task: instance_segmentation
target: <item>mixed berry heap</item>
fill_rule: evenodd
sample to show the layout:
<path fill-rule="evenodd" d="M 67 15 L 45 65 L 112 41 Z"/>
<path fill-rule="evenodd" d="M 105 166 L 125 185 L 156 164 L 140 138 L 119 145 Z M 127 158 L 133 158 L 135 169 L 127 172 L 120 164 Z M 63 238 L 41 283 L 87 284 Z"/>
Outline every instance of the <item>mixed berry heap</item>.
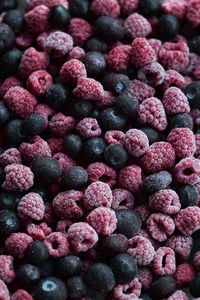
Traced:
<path fill-rule="evenodd" d="M 0 300 L 152 300 L 189 300 L 184 290 L 188 287 L 193 297 L 200 298 L 200 174 L 200 0 L 25 0 L 23 13 L 17 6 L 16 0 L 0 0 L 0 223 Z"/>

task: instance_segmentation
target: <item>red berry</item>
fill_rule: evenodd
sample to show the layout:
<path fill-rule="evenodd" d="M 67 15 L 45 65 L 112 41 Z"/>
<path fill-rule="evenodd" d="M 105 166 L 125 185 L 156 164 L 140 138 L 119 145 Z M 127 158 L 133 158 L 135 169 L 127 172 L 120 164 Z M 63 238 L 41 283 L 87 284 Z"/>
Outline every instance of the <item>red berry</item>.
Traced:
<path fill-rule="evenodd" d="M 192 233 L 199 229 L 200 229 L 200 208 L 196 206 L 191 206 L 181 210 L 177 215 L 174 220 L 176 228 L 177 228 L 182 235 L 188 236 L 192 235 Z"/>
<path fill-rule="evenodd" d="M 21 198 L 20 202 L 19 202 L 17 210 L 18 210 L 18 216 L 23 219 L 27 219 L 40 220 L 44 217 L 45 208 L 44 203 L 40 195 L 36 193 L 31 193 L 33 192 L 26 194 L 25 196 Z"/>
<path fill-rule="evenodd" d="M 155 62 L 152 63 L 147 65 L 146 65 L 138 71 L 138 79 L 145 83 L 150 85 L 151 86 L 155 87 L 162 84 L 165 78 L 165 71 L 163 67 L 159 63 Z"/>
<path fill-rule="evenodd" d="M 117 18 L 120 14 L 120 7 L 117 0 L 93 0 L 91 4 L 90 9 L 93 15 L 100 17 L 101 16 L 106 16 L 114 18 Z"/>
<path fill-rule="evenodd" d="M 0 164 L 2 167 L 6 167 L 6 166 L 11 164 L 13 163 L 17 164 L 21 164 L 22 161 L 21 156 L 21 155 L 18 149 L 14 148 L 9 148 L 9 149 L 3 152 L 0 156 Z"/>
<path fill-rule="evenodd" d="M 49 34 L 45 41 L 44 47 L 45 51 L 51 55 L 59 57 L 59 56 L 63 56 L 67 54 L 73 47 L 73 41 L 72 37 L 68 34 L 64 32 L 60 31 L 56 31 Z"/>
<path fill-rule="evenodd" d="M 27 87 L 30 92 L 35 95 L 40 96 L 45 94 L 49 87 L 53 84 L 53 80 L 52 77 L 47 71 L 43 70 L 39 70 L 32 73 L 29 77 L 27 83 Z"/>
<path fill-rule="evenodd" d="M 63 152 L 63 139 L 61 138 L 56 138 L 52 137 L 52 138 L 47 139 L 47 142 L 51 150 L 52 155 L 56 154 L 57 153 Z"/>
<path fill-rule="evenodd" d="M 87 168 L 88 178 L 88 182 L 90 183 L 98 181 L 101 181 L 107 184 L 112 188 L 116 185 L 117 177 L 117 175 L 116 170 L 105 164 L 100 162 L 90 164 Z"/>
<path fill-rule="evenodd" d="M 163 10 L 165 14 L 170 14 L 177 18 L 178 19 L 183 19 L 186 13 L 186 12 L 188 5 L 187 1 L 185 0 L 181 0 L 175 3 L 175 1 L 173 0 L 164 0 L 162 4 L 162 10 Z"/>
<path fill-rule="evenodd" d="M 44 242 L 48 250 L 50 256 L 54 257 L 55 258 L 59 258 L 68 255 L 70 251 L 69 247 L 69 243 L 67 239 L 67 235 L 60 232 L 53 232 L 45 238 Z"/>
<path fill-rule="evenodd" d="M 102 84 L 94 79 L 81 77 L 81 78 L 78 79 L 77 86 L 73 91 L 74 96 L 78 97 L 76 98 L 81 98 L 87 100 L 98 100 L 102 98 L 104 94 L 104 92 Z"/>
<path fill-rule="evenodd" d="M 174 235 L 167 240 L 166 245 L 168 247 L 169 247 L 174 250 L 176 254 L 181 261 L 185 261 L 189 256 L 190 252 L 192 248 L 192 239 L 191 237 L 187 237 L 180 235 Z"/>
<path fill-rule="evenodd" d="M 136 11 L 139 5 L 139 0 L 128 0 L 130 1 L 124 0 L 118 0 L 119 6 L 120 4 L 121 12 L 124 16 L 129 15 Z"/>
<path fill-rule="evenodd" d="M 181 183 L 194 185 L 199 182 L 200 178 L 200 162 L 199 160 L 192 157 L 188 157 L 183 159 L 177 164 L 176 165 L 174 169 L 174 174 L 177 181 Z"/>
<path fill-rule="evenodd" d="M 138 270 L 138 279 L 139 281 L 142 285 L 142 289 L 147 290 L 150 288 L 153 281 L 153 275 L 151 269 L 147 267 L 140 267 Z"/>
<path fill-rule="evenodd" d="M 186 286 L 196 277 L 196 273 L 192 265 L 191 265 L 187 263 L 184 263 L 177 266 L 176 273 L 175 272 L 174 277 L 176 284 L 179 288 L 181 286 Z"/>
<path fill-rule="evenodd" d="M 100 136 L 102 132 L 100 127 L 96 119 L 92 118 L 84 118 L 78 123 L 76 129 L 78 133 L 82 136 L 86 138 L 96 137 Z"/>
<path fill-rule="evenodd" d="M 0 97 L 3 98 L 6 93 L 10 88 L 18 86 L 22 87 L 23 85 L 21 81 L 14 77 L 10 77 L 6 78 L 4 82 L 1 84 L 0 89 Z"/>
<path fill-rule="evenodd" d="M 106 144 L 110 145 L 111 144 L 119 145 L 123 146 L 125 137 L 125 135 L 122 131 L 116 130 L 110 130 L 105 133 L 104 139 L 106 143 Z"/>
<path fill-rule="evenodd" d="M 68 32 L 71 36 L 72 37 L 74 42 L 74 46 L 81 46 L 92 36 L 93 30 L 92 26 L 85 20 L 80 18 L 72 18 L 70 22 L 68 28 Z"/>
<path fill-rule="evenodd" d="M 83 77 L 87 77 L 87 74 L 85 66 L 82 62 L 76 59 L 72 59 L 70 60 L 64 64 L 63 65 L 60 71 L 60 75 L 61 79 L 64 84 L 75 85 L 76 85 L 79 78 Z"/>
<path fill-rule="evenodd" d="M 135 279 L 128 283 L 124 284 L 119 284 L 115 286 L 112 292 L 113 294 L 113 299 L 120 300 L 126 300 L 139 299 L 139 297 L 141 293 L 142 285 L 138 280 L 138 278 L 135 278 Z"/>
<path fill-rule="evenodd" d="M 191 1 L 190 1 L 188 6 L 187 9 L 186 17 L 189 22 L 195 27 L 197 27 L 200 23 L 200 1 L 198 0 L 193 0 Z"/>
<path fill-rule="evenodd" d="M 4 255 L 0 255 L 0 279 L 4 281 L 5 283 L 9 283 L 15 279 L 15 273 L 13 264 L 14 258 L 12 256 Z"/>
<path fill-rule="evenodd" d="M 171 275 L 175 273 L 176 269 L 176 264 L 175 253 L 171 248 L 167 247 L 160 247 L 156 252 L 153 264 L 154 271 L 156 275 L 161 276 Z"/>
<path fill-rule="evenodd" d="M 139 157 L 145 154 L 149 147 L 149 141 L 145 133 L 143 133 L 143 131 L 136 129 L 130 129 L 130 130 L 126 132 L 125 137 L 124 146 L 130 155 L 135 157 Z"/>
<path fill-rule="evenodd" d="M 179 113 L 188 113 L 190 112 L 190 108 L 188 100 L 184 93 L 178 88 L 176 87 L 169 87 L 165 92 L 163 98 L 163 105 L 165 109 L 165 111 L 167 115 L 171 115 Z"/>
<path fill-rule="evenodd" d="M 69 6 L 69 4 L 67 0 L 26 0 L 25 5 L 25 10 L 28 11 L 39 5 L 45 4 L 47 7 L 52 8 L 54 6 L 59 5 L 64 6 L 67 10 Z"/>
<path fill-rule="evenodd" d="M 174 70 L 167 70 L 165 74 L 165 78 L 161 86 L 161 87 L 164 91 L 173 86 L 177 87 L 182 90 L 186 87 L 185 80 L 183 76 L 181 74 Z"/>
<path fill-rule="evenodd" d="M 200 59 L 199 55 L 198 55 L 194 53 L 190 53 L 189 56 L 189 63 L 188 65 L 182 73 L 185 75 L 191 75 L 197 68 L 200 64 Z"/>
<path fill-rule="evenodd" d="M 148 64 L 152 63 L 156 61 L 156 54 L 155 52 L 149 43 L 147 39 L 142 37 L 138 37 L 137 39 L 136 37 L 132 43 L 132 62 L 135 67 L 142 67 Z"/>
<path fill-rule="evenodd" d="M 10 300 L 10 298 L 9 291 L 5 283 L 1 280 L 0 281 L 0 300 Z"/>
<path fill-rule="evenodd" d="M 129 85 L 128 91 L 131 95 L 133 97 L 139 102 L 137 103 L 142 103 L 143 101 L 144 100 L 148 98 L 153 97 L 155 93 L 155 89 L 148 85 L 143 82 L 142 82 L 138 80 L 133 80 L 132 82 L 131 80 L 130 87 Z"/>
<path fill-rule="evenodd" d="M 113 72 L 117 72 L 121 73 L 127 71 L 131 66 L 131 61 L 132 47 L 129 45 L 121 45 L 112 49 L 108 54 L 107 60 L 108 66 Z"/>
<path fill-rule="evenodd" d="M 66 154 L 62 153 L 56 153 L 55 155 L 54 153 L 53 159 L 55 159 L 59 162 L 63 169 L 63 171 L 67 172 L 69 169 L 76 165 L 73 159 Z"/>
<path fill-rule="evenodd" d="M 137 13 L 132 13 L 134 14 L 129 15 L 127 19 L 125 21 L 124 26 L 126 34 L 132 39 L 134 39 L 138 37 L 141 38 L 145 37 L 150 34 L 150 33 L 152 30 L 151 26 L 147 19 L 141 15 Z"/>
<path fill-rule="evenodd" d="M 158 58 L 159 52 L 162 46 L 162 42 L 158 39 L 153 38 L 149 39 L 148 40 L 148 41 L 151 46 L 152 47 L 156 54 L 157 60 Z"/>
<path fill-rule="evenodd" d="M 152 237 L 157 241 L 162 242 L 167 240 L 168 236 L 172 235 L 175 230 L 175 225 L 173 219 L 167 215 L 159 213 L 152 213 L 148 219 L 147 222 L 147 227 Z"/>
<path fill-rule="evenodd" d="M 112 191 L 113 196 L 112 205 L 111 204 L 112 209 L 116 210 L 127 209 L 132 209 L 134 205 L 134 195 L 133 197 L 132 193 L 125 189 L 117 188 Z"/>
<path fill-rule="evenodd" d="M 33 299 L 29 293 L 24 290 L 20 289 L 18 290 L 12 295 L 11 300 L 23 300 L 21 299 L 26 300 L 33 300 Z"/>
<path fill-rule="evenodd" d="M 151 213 L 151 211 L 148 204 L 142 204 L 140 205 L 135 208 L 134 209 L 135 213 L 136 212 L 140 218 L 142 222 L 142 225 L 145 226 L 146 224 L 146 222 Z"/>
<path fill-rule="evenodd" d="M 26 230 L 27 234 L 33 238 L 35 240 L 37 240 L 44 241 L 45 237 L 52 233 L 52 229 L 44 222 L 38 225 L 32 224 L 34 223 L 29 223 L 26 228 Z"/>
<path fill-rule="evenodd" d="M 33 241 L 31 237 L 28 235 L 24 233 L 19 232 L 17 233 L 13 233 L 6 239 L 5 244 L 6 251 L 14 257 L 20 259 L 24 258 L 26 250 L 29 244 Z"/>
<path fill-rule="evenodd" d="M 126 189 L 132 192 L 132 193 L 136 193 L 140 191 L 141 191 L 143 183 L 142 180 L 142 170 L 139 166 L 135 165 L 130 165 L 132 166 L 128 166 L 120 170 L 118 180 L 118 185 L 122 188 Z"/>
<path fill-rule="evenodd" d="M 62 137 L 75 129 L 76 121 L 72 116 L 67 116 L 59 112 L 52 117 L 49 123 L 49 128 L 50 130 L 55 136 Z"/>
<path fill-rule="evenodd" d="M 48 30 L 50 26 L 48 20 L 50 10 L 49 9 L 46 5 L 38 5 L 27 13 L 25 15 L 25 20 L 28 27 L 31 31 L 37 34 Z"/>

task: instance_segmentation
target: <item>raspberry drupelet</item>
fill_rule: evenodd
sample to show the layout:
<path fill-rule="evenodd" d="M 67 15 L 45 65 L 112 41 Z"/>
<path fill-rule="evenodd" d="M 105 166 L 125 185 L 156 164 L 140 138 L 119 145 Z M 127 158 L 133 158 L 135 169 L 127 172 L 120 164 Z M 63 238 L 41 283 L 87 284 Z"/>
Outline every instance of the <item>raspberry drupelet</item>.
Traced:
<path fill-rule="evenodd" d="M 60 232 L 53 232 L 45 238 L 44 242 L 48 250 L 50 256 L 54 257 L 55 258 L 59 258 L 68 255 L 70 251 L 69 247 L 69 243 L 67 239 L 67 235 Z"/>
<path fill-rule="evenodd" d="M 32 224 L 34 223 L 29 223 L 26 228 L 26 230 L 27 234 L 33 238 L 34 240 L 38 240 L 43 241 L 45 240 L 46 236 L 50 235 L 52 232 L 51 228 L 44 222 L 38 225 Z"/>
<path fill-rule="evenodd" d="M 11 164 L 13 163 L 17 164 L 21 164 L 22 162 L 21 155 L 20 151 L 16 148 L 9 148 L 9 149 L 3 152 L 0 156 L 0 164 L 2 167 L 6 167 L 6 166 Z"/>
<path fill-rule="evenodd" d="M 190 108 L 187 97 L 185 95 L 179 88 L 175 87 L 171 87 L 165 91 L 162 102 L 165 109 L 165 111 L 167 115 L 171 115 L 179 113 L 188 113 L 190 112 Z"/>
<path fill-rule="evenodd" d="M 116 170 L 105 164 L 100 162 L 96 162 L 96 163 L 89 164 L 87 168 L 88 178 L 88 182 L 90 183 L 98 181 L 101 181 L 107 184 L 112 188 L 116 185 L 117 179 L 117 175 Z"/>
<path fill-rule="evenodd" d="M 13 281 L 15 278 L 15 273 L 13 264 L 14 258 L 12 256 L 4 255 L 0 255 L 0 279 L 4 281 L 5 283 L 9 283 Z"/>
<path fill-rule="evenodd" d="M 120 15 L 120 7 L 117 0 L 93 0 L 91 4 L 90 9 L 92 14 L 97 17 L 98 16 L 106 16 L 116 18 Z"/>
<path fill-rule="evenodd" d="M 175 273 L 176 269 L 176 264 L 175 253 L 171 248 L 167 247 L 160 247 L 156 252 L 153 263 L 153 266 L 155 274 L 159 276 L 167 275 L 171 275 Z"/>
<path fill-rule="evenodd" d="M 200 23 L 200 7 L 199 0 L 192 0 L 189 4 L 187 8 L 186 17 L 189 22 L 194 26 L 192 27 L 197 27 Z"/>
<path fill-rule="evenodd" d="M 120 45 L 111 50 L 108 54 L 107 61 L 109 69 L 113 71 L 113 72 L 117 72 L 121 73 L 127 71 L 131 66 L 131 61 L 132 47 L 129 45 Z"/>
<path fill-rule="evenodd" d="M 167 240 L 168 236 L 172 235 L 175 230 L 175 224 L 172 218 L 167 215 L 159 213 L 152 213 L 148 219 L 147 222 L 147 227 L 152 237 L 157 241 L 162 242 Z"/>
<path fill-rule="evenodd" d="M 106 143 L 106 144 L 110 145 L 111 144 L 119 145 L 123 146 L 125 138 L 125 134 L 121 131 L 117 130 L 110 130 L 105 133 L 104 139 Z"/>
<path fill-rule="evenodd" d="M 87 77 L 87 74 L 85 66 L 82 62 L 76 59 L 72 59 L 63 64 L 62 68 L 61 66 L 60 75 L 61 79 L 64 84 L 75 85 L 76 85 L 79 78 L 83 77 Z"/>
<path fill-rule="evenodd" d="M 189 236 L 194 232 L 200 228 L 200 208 L 196 206 L 191 206 L 181 210 L 180 211 L 176 216 L 174 220 L 175 225 L 176 227 L 182 235 L 187 236 Z"/>
<path fill-rule="evenodd" d="M 126 132 L 125 137 L 124 146 L 128 152 L 131 156 L 138 157 L 143 156 L 148 149 L 149 147 L 149 142 L 148 138 L 144 132 L 143 134 L 143 131 L 136 129 L 130 129 L 130 130 Z"/>
<path fill-rule="evenodd" d="M 76 46 L 78 47 L 73 47 L 73 49 L 68 52 L 68 56 L 69 60 L 74 59 L 78 59 L 76 60 L 82 61 L 85 55 L 85 50 L 83 48 Z"/>
<path fill-rule="evenodd" d="M 134 197 L 132 193 L 125 189 L 117 188 L 112 190 L 113 198 L 111 207 L 115 210 L 128 209 L 132 209 L 134 205 Z M 124 204 L 121 204 L 122 203 Z"/>
<path fill-rule="evenodd" d="M 45 209 L 44 203 L 42 198 L 39 194 L 30 192 L 32 193 L 29 193 L 25 195 L 25 196 L 21 198 L 20 202 L 19 202 L 17 210 L 18 210 L 18 216 L 22 219 L 32 219 L 37 221 L 42 219 L 44 217 Z"/>
<path fill-rule="evenodd" d="M 142 285 L 139 281 L 138 278 L 135 278 L 134 280 L 128 283 L 124 284 L 119 284 L 115 286 L 112 292 L 114 297 L 114 299 L 119 300 L 127 300 L 140 299 L 137 297 L 139 297 L 141 293 Z"/>
<path fill-rule="evenodd" d="M 186 0 L 181 0 L 176 3 L 172 0 L 164 0 L 162 4 L 162 9 L 166 14 L 170 14 L 177 18 L 178 19 L 183 19 L 185 15 L 187 10 L 188 4 Z"/>

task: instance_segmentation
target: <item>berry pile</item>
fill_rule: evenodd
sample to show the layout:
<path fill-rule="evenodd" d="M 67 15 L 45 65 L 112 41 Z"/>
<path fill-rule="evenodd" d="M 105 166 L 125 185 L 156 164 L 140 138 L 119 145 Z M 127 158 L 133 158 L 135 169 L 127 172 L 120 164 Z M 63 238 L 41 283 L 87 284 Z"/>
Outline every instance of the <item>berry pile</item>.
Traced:
<path fill-rule="evenodd" d="M 0 0 L 0 300 L 189 300 L 185 287 L 196 300 L 200 299 L 200 86 L 200 0 L 26 0 L 22 10 L 17 0 Z"/>

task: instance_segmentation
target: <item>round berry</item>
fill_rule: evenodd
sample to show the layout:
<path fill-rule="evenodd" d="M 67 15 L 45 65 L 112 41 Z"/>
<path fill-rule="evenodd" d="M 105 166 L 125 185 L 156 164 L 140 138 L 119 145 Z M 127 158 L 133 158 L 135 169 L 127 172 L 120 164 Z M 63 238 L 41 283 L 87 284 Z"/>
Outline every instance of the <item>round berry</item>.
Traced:
<path fill-rule="evenodd" d="M 13 9 L 17 7 L 17 0 L 8 0 L 10 1 L 5 0 L 1 0 L 0 3 L 0 13 Z"/>
<path fill-rule="evenodd" d="M 34 286 L 40 279 L 40 273 L 39 269 L 35 266 L 30 264 L 24 264 L 17 269 L 16 273 L 16 277 L 20 284 L 24 287 L 30 288 Z"/>
<path fill-rule="evenodd" d="M 189 286 L 189 290 L 192 296 L 195 297 L 200 297 L 200 278 L 198 277 L 195 278 L 190 282 Z"/>
<path fill-rule="evenodd" d="M 83 146 L 83 152 L 86 158 L 89 162 L 93 162 L 100 161 L 104 158 L 103 157 L 106 147 L 106 144 L 105 144 L 103 139 L 99 138 L 91 138 L 86 141 Z"/>
<path fill-rule="evenodd" d="M 22 131 L 22 133 L 26 136 L 30 137 L 35 136 L 41 134 L 44 130 L 46 126 L 45 120 L 44 117 L 38 114 L 32 114 L 22 122 L 22 127 L 21 125 Z"/>
<path fill-rule="evenodd" d="M 86 287 L 82 277 L 80 276 L 74 276 L 68 279 L 67 280 L 67 287 L 69 295 L 71 299 L 79 299 L 85 295 L 86 293 Z"/>
<path fill-rule="evenodd" d="M 36 176 L 41 179 L 45 182 L 52 183 L 50 182 L 55 182 L 61 177 L 62 173 L 62 169 L 59 164 L 58 161 L 49 157 L 45 157 L 39 156 L 33 161 L 32 166 L 32 170 L 35 175 Z"/>
<path fill-rule="evenodd" d="M 72 157 L 76 157 L 77 156 L 81 153 L 82 147 L 82 142 L 81 138 L 77 135 L 73 134 L 68 134 L 70 135 L 65 136 L 63 140 L 63 148 L 65 153 Z"/>
<path fill-rule="evenodd" d="M 9 25 L 3 23 L 1 24 L 0 25 L 0 38 L 1 42 L 0 47 L 0 54 L 6 53 L 5 52 L 13 47 L 14 43 L 14 35 L 13 31 Z"/>
<path fill-rule="evenodd" d="M 23 196 L 22 194 L 8 191 L 1 191 L 0 194 L 0 210 L 6 209 L 9 210 L 15 210 L 18 205 L 18 204 L 20 200 Z"/>
<path fill-rule="evenodd" d="M 19 231 L 20 223 L 18 217 L 15 212 L 14 212 L 10 210 L 4 209 L 0 211 L 0 233 L 5 236 L 9 235 L 12 233 Z"/>
<path fill-rule="evenodd" d="M 10 113 L 7 108 L 2 101 L 1 103 L 0 101 L 0 127 L 4 127 L 2 126 L 5 125 L 10 119 Z"/>
<path fill-rule="evenodd" d="M 161 171 L 158 173 L 156 173 L 149 176 L 144 179 L 144 187 L 145 191 L 149 193 L 149 194 L 153 194 L 161 190 L 163 190 L 167 188 L 172 181 L 172 177 L 170 173 L 166 171 Z"/>
<path fill-rule="evenodd" d="M 56 5 L 51 8 L 49 16 L 49 20 L 52 26 L 57 28 L 58 27 L 63 27 L 67 25 L 70 21 L 71 17 L 69 12 L 65 7 L 60 5 Z"/>
<path fill-rule="evenodd" d="M 136 99 L 128 93 L 125 92 L 116 98 L 115 103 L 115 104 L 119 110 L 120 111 L 129 117 L 133 117 L 133 118 L 137 116 L 138 111 L 139 107 L 139 105 Z"/>
<path fill-rule="evenodd" d="M 196 81 L 194 82 L 193 82 L 188 85 L 187 86 L 184 91 L 184 92 L 188 99 L 190 107 L 193 108 L 200 108 L 200 82 Z"/>
<path fill-rule="evenodd" d="M 110 144 L 106 149 L 104 153 L 104 158 L 107 163 L 112 167 L 115 169 L 120 169 L 124 167 L 125 166 L 128 159 L 128 154 L 124 147 L 123 147 L 120 145 L 116 145 Z"/>
<path fill-rule="evenodd" d="M 199 193 L 196 187 L 191 185 L 184 185 L 178 189 L 178 193 L 182 208 L 185 208 L 189 206 L 198 206 L 199 200 Z"/>
<path fill-rule="evenodd" d="M 117 96 L 122 94 L 128 87 L 130 82 L 128 76 L 127 76 L 123 74 L 119 74 L 111 73 L 111 74 L 108 78 L 108 89 L 113 92 L 113 94 L 117 95 Z"/>
<path fill-rule="evenodd" d="M 56 271 L 59 276 L 60 273 L 61 275 L 67 278 L 72 276 L 77 275 L 81 272 L 82 267 L 82 263 L 79 257 L 77 256 L 72 255 L 68 255 L 61 258 L 57 261 L 56 267 Z"/>
<path fill-rule="evenodd" d="M 141 228 L 141 221 L 139 217 L 133 210 L 127 209 L 122 209 L 124 210 L 120 210 L 116 211 L 117 223 L 117 227 L 116 232 L 119 233 L 123 234 L 128 238 L 130 238 L 136 235 L 137 235 Z"/>
<path fill-rule="evenodd" d="M 101 16 L 103 17 L 99 17 L 95 22 L 94 27 L 95 34 L 101 39 L 106 42 L 114 42 L 122 39 L 124 35 L 124 29 L 120 22 L 120 21 L 117 20 L 113 18 L 105 16 Z"/>
<path fill-rule="evenodd" d="M 12 73 L 14 73 L 18 71 L 18 68 L 21 60 L 22 54 L 22 53 L 20 50 L 16 49 L 8 51 L 1 57 L 1 58 L 0 62 L 1 74 L 6 75 L 6 76 Z"/>
<path fill-rule="evenodd" d="M 46 246 L 42 241 L 37 240 L 30 243 L 26 250 L 27 259 L 33 264 L 40 265 L 47 261 L 49 257 L 48 250 Z"/>
<path fill-rule="evenodd" d="M 140 9 L 142 13 L 146 14 L 152 16 L 150 15 L 155 15 L 160 11 L 161 5 L 161 1 L 159 0 L 141 0 L 140 3 Z"/>
<path fill-rule="evenodd" d="M 103 249 L 105 249 L 105 253 L 108 255 L 118 254 L 126 252 L 126 251 L 128 247 L 128 240 L 124 235 L 120 234 L 115 234 L 108 236 L 104 237 L 101 244 Z"/>
<path fill-rule="evenodd" d="M 85 45 L 85 48 L 86 52 L 93 51 L 97 51 L 103 53 L 105 53 L 107 51 L 107 47 L 106 43 L 101 40 L 97 38 L 93 38 L 89 40 L 88 40 Z"/>
<path fill-rule="evenodd" d="M 3 18 L 2 22 L 5 23 L 10 26 L 15 34 L 16 34 L 20 33 L 23 29 L 24 25 L 24 17 L 21 11 L 16 9 L 17 10 L 11 10 L 7 12 L 6 13 Z"/>
<path fill-rule="evenodd" d="M 87 184 L 88 178 L 88 174 L 82 167 L 76 166 L 69 169 L 66 174 L 63 175 L 62 180 L 62 184 L 64 188 L 65 189 L 69 190 L 71 189 L 80 190 Z"/>
<path fill-rule="evenodd" d="M 182 114 L 176 114 L 169 117 L 168 118 L 168 124 L 167 129 L 169 132 L 175 128 L 184 128 L 188 127 L 191 131 L 193 128 L 193 122 L 192 118 L 189 114 L 183 113 L 184 114 L 180 113 Z"/>
<path fill-rule="evenodd" d="M 88 76 L 91 77 L 96 77 L 103 73 L 105 71 L 106 67 L 106 61 L 103 54 L 100 52 L 94 51 L 90 51 L 92 52 L 87 52 L 84 57 L 83 62 L 85 65 L 87 72 Z"/>
<path fill-rule="evenodd" d="M 176 287 L 173 277 L 167 276 L 161 276 L 161 277 L 155 280 L 152 284 L 150 290 L 150 294 L 153 299 L 161 299 L 166 298 L 172 294 L 175 291 Z"/>
<path fill-rule="evenodd" d="M 162 16 L 159 21 L 159 29 L 161 38 L 167 40 L 174 37 L 174 36 L 178 34 L 180 27 L 178 20 L 172 15 L 166 14 Z"/>
<path fill-rule="evenodd" d="M 87 0 L 71 0 L 70 3 L 69 9 L 72 16 L 75 17 L 82 18 L 84 19 L 88 17 L 89 11 L 89 1 Z"/>
<path fill-rule="evenodd" d="M 90 116 L 91 116 L 92 112 L 92 106 L 91 102 L 84 100 L 76 99 L 78 100 L 74 100 L 71 105 L 71 112 L 73 116 L 77 119 L 81 119 L 86 118 Z"/>
<path fill-rule="evenodd" d="M 110 107 L 101 112 L 99 119 L 99 122 L 101 127 L 104 131 L 113 130 L 123 130 L 126 125 L 127 121 L 126 117 L 119 112 L 116 108 Z"/>
<path fill-rule="evenodd" d="M 68 103 L 69 101 L 70 94 L 68 90 L 62 85 L 58 83 L 53 85 L 47 90 L 45 97 L 45 100 L 51 107 L 57 111 L 60 111 L 64 109 Z"/>
<path fill-rule="evenodd" d="M 37 300 L 61 300 L 66 299 L 68 295 L 67 290 L 65 284 L 61 280 L 54 277 L 48 277 L 44 279 L 43 279 L 35 286 L 33 290 L 34 296 Z"/>
<path fill-rule="evenodd" d="M 159 141 L 161 138 L 160 133 L 158 131 L 151 127 L 144 127 L 140 129 L 145 133 L 148 138 L 149 142 L 149 144 L 152 144 Z"/>
<path fill-rule="evenodd" d="M 40 271 L 41 278 L 45 278 L 49 276 L 53 276 L 55 272 L 55 260 L 51 258 L 49 259 L 41 265 L 39 266 L 38 267 Z"/>

